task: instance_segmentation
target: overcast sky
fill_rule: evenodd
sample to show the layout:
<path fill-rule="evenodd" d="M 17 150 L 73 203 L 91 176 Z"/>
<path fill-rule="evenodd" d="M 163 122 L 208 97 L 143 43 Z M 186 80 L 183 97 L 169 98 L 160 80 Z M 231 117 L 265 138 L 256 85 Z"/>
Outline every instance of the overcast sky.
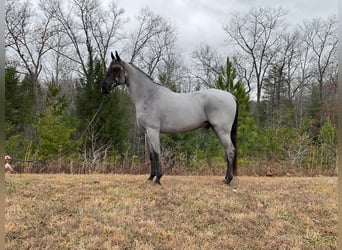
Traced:
<path fill-rule="evenodd" d="M 287 22 L 294 24 L 300 24 L 305 20 L 309 20 L 316 17 L 327 17 L 338 13 L 338 0 L 117 0 L 119 7 L 125 9 L 125 16 L 130 19 L 127 27 L 132 27 L 135 21 L 135 17 L 139 15 L 139 12 L 142 8 L 147 7 L 156 14 L 159 14 L 169 19 L 177 30 L 177 46 L 181 49 L 183 53 L 189 54 L 200 44 L 204 42 L 218 49 L 223 45 L 224 41 L 227 37 L 222 28 L 224 24 L 228 24 L 232 13 L 235 12 L 245 13 L 253 7 L 276 7 L 281 6 L 283 9 L 288 11 Z"/>

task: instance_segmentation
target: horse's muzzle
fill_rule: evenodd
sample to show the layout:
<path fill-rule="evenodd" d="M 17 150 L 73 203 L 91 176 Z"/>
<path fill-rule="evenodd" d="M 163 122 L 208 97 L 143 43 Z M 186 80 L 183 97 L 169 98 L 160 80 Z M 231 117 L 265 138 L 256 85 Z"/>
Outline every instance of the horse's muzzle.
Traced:
<path fill-rule="evenodd" d="M 110 92 L 112 88 L 110 88 L 112 87 L 108 88 L 108 85 L 104 82 L 101 87 L 101 91 L 103 95 L 108 95 Z"/>
<path fill-rule="evenodd" d="M 108 95 L 110 92 L 107 90 L 103 88 L 101 88 L 101 91 L 103 95 Z"/>

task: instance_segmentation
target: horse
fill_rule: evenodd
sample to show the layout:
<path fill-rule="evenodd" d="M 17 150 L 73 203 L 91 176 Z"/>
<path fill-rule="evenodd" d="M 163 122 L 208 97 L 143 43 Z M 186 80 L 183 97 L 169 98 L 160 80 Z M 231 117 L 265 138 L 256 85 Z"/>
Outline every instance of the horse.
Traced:
<path fill-rule="evenodd" d="M 111 51 L 111 62 L 105 74 L 101 85 L 102 93 L 105 95 L 109 94 L 113 88 L 119 85 L 126 85 L 128 88 L 129 96 L 135 107 L 137 124 L 145 133 L 150 154 L 151 170 L 148 180 L 152 181 L 156 176 L 155 183 L 160 184 L 160 180 L 163 174 L 160 162 L 160 133 L 173 133 L 189 131 L 204 127 L 213 129 L 225 151 L 225 158 L 227 162 L 227 169 L 224 183 L 230 185 L 234 175 L 237 175 L 237 164 L 236 160 L 237 154 L 237 144 L 236 135 L 237 135 L 238 105 L 237 98 L 230 93 L 222 90 L 214 89 L 209 89 L 187 93 L 178 93 L 174 92 L 162 85 L 154 82 L 150 76 L 131 63 L 128 63 L 121 59 L 115 50 L 115 57 Z"/>

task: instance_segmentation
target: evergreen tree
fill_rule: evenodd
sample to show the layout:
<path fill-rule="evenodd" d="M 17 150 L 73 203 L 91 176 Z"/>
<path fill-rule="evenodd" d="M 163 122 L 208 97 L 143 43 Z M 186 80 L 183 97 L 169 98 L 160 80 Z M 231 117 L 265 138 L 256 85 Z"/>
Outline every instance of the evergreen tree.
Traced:
<path fill-rule="evenodd" d="M 93 123 L 91 132 L 90 130 L 83 139 L 83 146 L 84 150 L 91 150 L 92 147 L 98 148 L 106 144 L 107 145 L 113 146 L 116 152 L 125 152 L 129 146 L 128 138 L 130 134 L 129 133 L 132 126 L 133 109 L 126 92 L 119 87 L 118 87 L 107 97 L 97 118 Z M 104 97 L 100 90 L 101 84 L 104 77 L 105 67 L 99 60 L 95 59 L 89 61 L 88 68 L 89 66 L 87 77 L 81 80 L 81 83 L 78 89 L 78 94 L 76 100 L 76 112 L 80 122 L 79 133 L 80 134 L 84 131 L 97 111 Z"/>
<path fill-rule="evenodd" d="M 88 67 L 89 67 L 87 76 L 80 79 L 80 83 L 78 87 L 78 93 L 76 99 L 76 107 L 77 115 L 80 121 L 80 129 L 79 127 L 80 132 L 84 130 L 87 125 L 90 121 L 97 110 L 102 100 L 103 96 L 100 90 L 101 83 L 103 78 L 105 69 L 101 62 L 96 59 L 94 64 L 93 60 L 89 60 Z"/>
<path fill-rule="evenodd" d="M 5 70 L 5 124 L 6 152 L 7 153 L 16 157 L 17 158 L 21 158 L 25 155 L 27 146 L 37 139 L 36 136 L 36 132 L 34 127 L 35 115 L 35 110 L 36 101 L 34 89 L 27 76 L 21 81 L 18 75 L 15 67 L 7 67 Z"/>
<path fill-rule="evenodd" d="M 238 152 L 240 156 L 245 156 L 253 147 L 254 142 L 257 136 L 256 132 L 256 126 L 254 120 L 249 113 L 250 97 L 245 88 L 241 80 L 236 80 L 236 70 L 233 66 L 228 56 L 227 58 L 225 67 L 221 66 L 221 71 L 216 82 L 216 88 L 227 91 L 233 94 L 237 98 L 238 102 L 238 133 Z"/>
<path fill-rule="evenodd" d="M 134 136 L 133 131 L 135 121 L 134 112 L 134 108 L 132 104 L 126 91 L 116 88 L 112 92 L 108 98 L 100 115 L 101 131 L 101 135 L 105 142 L 109 142 L 113 146 L 115 151 L 119 153 L 126 152 L 128 148 L 132 149 L 130 142 L 130 137 Z"/>
<path fill-rule="evenodd" d="M 72 140 L 72 135 L 75 131 L 75 130 L 67 119 L 66 120 L 65 112 L 68 105 L 66 97 L 64 95 L 60 95 L 61 90 L 61 86 L 55 85 L 53 82 L 48 85 L 48 91 L 46 96 L 45 105 L 46 111 L 41 113 L 37 125 L 37 130 L 39 139 L 39 143 L 38 154 L 39 158 L 48 158 L 56 156 L 63 151 L 63 155 L 71 152 L 72 147 L 74 144 Z"/>
<path fill-rule="evenodd" d="M 33 86 L 29 82 L 26 76 L 21 82 L 20 80 L 15 67 L 8 67 L 5 71 L 5 106 L 6 124 L 10 125 L 12 129 L 6 133 L 6 139 L 12 135 L 20 133 L 23 133 L 29 129 L 27 129 L 33 122 L 35 114 L 35 95 Z"/>
<path fill-rule="evenodd" d="M 13 126 L 6 134 L 6 138 L 8 138 L 12 135 L 17 133 L 20 131 L 21 119 L 20 109 L 22 106 L 22 98 L 17 98 L 20 94 L 20 80 L 18 76 L 14 67 L 10 67 L 5 69 L 5 83 L 6 81 L 5 90 L 5 108 L 6 122 L 7 126 Z"/>
<path fill-rule="evenodd" d="M 239 105 L 239 116 L 243 118 L 243 117 L 249 113 L 250 97 L 245 88 L 242 81 L 240 80 L 236 80 L 236 70 L 233 66 L 231 61 L 230 60 L 228 56 L 227 58 L 225 67 L 221 66 L 221 72 L 216 82 L 216 88 L 219 89 L 227 91 L 231 93 L 237 98 Z"/>

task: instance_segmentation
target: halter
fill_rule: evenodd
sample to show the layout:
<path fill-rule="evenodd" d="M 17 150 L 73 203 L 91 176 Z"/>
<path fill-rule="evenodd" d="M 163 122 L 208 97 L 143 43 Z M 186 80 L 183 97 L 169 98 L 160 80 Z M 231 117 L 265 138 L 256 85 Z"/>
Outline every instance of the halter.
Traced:
<path fill-rule="evenodd" d="M 125 78 L 125 84 L 126 82 L 126 73 L 123 66 L 120 62 L 116 61 L 116 63 L 119 67 L 118 71 L 120 71 L 116 74 L 118 74 L 118 76 L 113 78 L 113 80 L 110 90 L 111 91 L 116 87 L 120 85 L 122 85 L 122 83 L 119 83 L 117 79 L 120 78 L 122 73 L 124 74 Z"/>

